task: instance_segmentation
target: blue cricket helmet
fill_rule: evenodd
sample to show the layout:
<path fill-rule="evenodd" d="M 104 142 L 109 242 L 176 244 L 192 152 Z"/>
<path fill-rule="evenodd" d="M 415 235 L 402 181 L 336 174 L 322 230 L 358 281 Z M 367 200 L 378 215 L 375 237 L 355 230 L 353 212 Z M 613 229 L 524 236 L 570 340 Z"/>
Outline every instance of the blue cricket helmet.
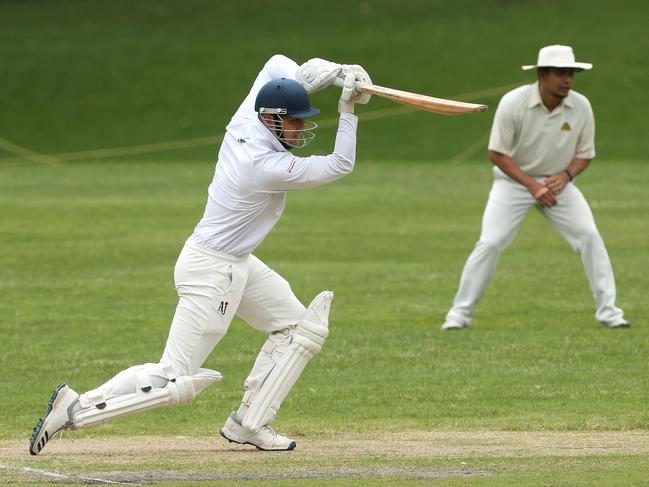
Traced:
<path fill-rule="evenodd" d="M 268 114 L 285 115 L 292 118 L 307 118 L 317 116 L 321 111 L 310 106 L 309 98 L 307 92 L 301 84 L 294 80 L 282 78 L 272 80 L 266 83 L 260 90 L 257 95 L 255 102 L 255 111 L 261 114 L 270 113 Z"/>

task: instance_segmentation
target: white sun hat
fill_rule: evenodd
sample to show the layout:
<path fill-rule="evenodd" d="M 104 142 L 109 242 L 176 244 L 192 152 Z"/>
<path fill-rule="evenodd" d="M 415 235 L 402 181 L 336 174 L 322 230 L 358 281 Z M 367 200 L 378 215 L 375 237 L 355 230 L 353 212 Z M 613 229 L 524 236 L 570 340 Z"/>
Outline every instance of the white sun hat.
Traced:
<path fill-rule="evenodd" d="M 523 71 L 541 67 L 571 68 L 582 70 L 589 70 L 593 67 L 591 63 L 586 63 L 576 62 L 572 47 L 560 45 L 551 45 L 539 49 L 537 64 L 533 65 L 526 65 L 522 66 Z"/>

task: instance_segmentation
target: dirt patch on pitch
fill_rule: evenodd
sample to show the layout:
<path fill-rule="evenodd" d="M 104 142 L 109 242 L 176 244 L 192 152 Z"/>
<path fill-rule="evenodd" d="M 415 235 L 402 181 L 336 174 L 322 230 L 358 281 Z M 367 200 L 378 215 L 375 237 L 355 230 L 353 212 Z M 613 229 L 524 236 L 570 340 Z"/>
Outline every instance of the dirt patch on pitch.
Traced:
<path fill-rule="evenodd" d="M 431 479 L 443 477 L 484 476 L 491 473 L 461 468 L 461 460 L 482 457 L 568 457 L 610 455 L 649 455 L 649 432 L 641 431 L 621 432 L 524 432 L 445 431 L 441 432 L 409 431 L 396 433 L 352 434 L 298 439 L 298 448 L 292 452 L 260 452 L 252 447 L 230 444 L 217 437 L 131 437 L 109 438 L 66 437 L 52 440 L 41 455 L 33 457 L 28 454 L 25 441 L 7 440 L 0 442 L 0 472 L 9 482 L 29 479 L 36 481 L 100 483 L 119 482 L 151 483 L 165 481 L 371 478 Z M 458 469 L 421 468 L 424 459 L 457 460 Z M 418 467 L 407 467 L 410 460 Z"/>

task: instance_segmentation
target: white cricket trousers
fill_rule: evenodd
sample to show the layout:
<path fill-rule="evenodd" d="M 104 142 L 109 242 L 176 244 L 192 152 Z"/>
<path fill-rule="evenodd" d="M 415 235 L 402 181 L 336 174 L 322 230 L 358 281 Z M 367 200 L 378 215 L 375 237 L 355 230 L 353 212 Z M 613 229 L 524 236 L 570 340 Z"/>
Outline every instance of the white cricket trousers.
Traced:
<path fill-rule="evenodd" d="M 213 349 L 226 333 L 236 314 L 254 328 L 268 334 L 284 331 L 287 327 L 298 324 L 306 315 L 306 309 L 294 295 L 287 281 L 253 255 L 237 257 L 217 252 L 193 242 L 190 237 L 185 244 L 176 263 L 174 278 L 179 300 L 160 363 L 143 365 L 154 387 L 164 387 L 169 379 L 160 364 L 170 364 L 176 376 L 195 375 Z M 107 397 L 133 393 L 137 388 L 135 375 L 128 368 L 98 388 Z M 262 352 L 245 383 L 245 390 L 257 390 L 274 365 Z M 280 341 L 286 336 L 278 333 L 270 339 Z"/>
<path fill-rule="evenodd" d="M 500 254 L 512 243 L 524 218 L 532 207 L 536 206 L 536 201 L 523 185 L 509 179 L 495 178 L 484 213 L 480 238 L 466 263 L 460 279 L 460 284 L 452 307 L 448 313 L 446 319 L 468 324 L 472 317 L 474 309 L 484 293 L 496 269 Z M 623 317 L 623 311 L 615 306 L 616 292 L 613 270 L 603 241 L 596 227 L 591 210 L 581 191 L 574 184 L 569 183 L 558 197 L 556 206 L 549 208 L 538 207 L 543 215 L 581 257 L 596 303 L 595 319 L 606 324 L 620 321 Z"/>
<path fill-rule="evenodd" d="M 214 251 L 191 241 L 191 238 L 185 245 L 178 259 L 175 270 L 175 281 L 179 301 L 161 362 L 170 363 L 176 375 L 194 375 L 216 345 L 226 333 L 233 318 L 237 315 L 254 328 L 268 334 L 282 330 L 301 321 L 306 313 L 306 309 L 294 295 L 287 281 L 253 255 L 236 257 Z"/>

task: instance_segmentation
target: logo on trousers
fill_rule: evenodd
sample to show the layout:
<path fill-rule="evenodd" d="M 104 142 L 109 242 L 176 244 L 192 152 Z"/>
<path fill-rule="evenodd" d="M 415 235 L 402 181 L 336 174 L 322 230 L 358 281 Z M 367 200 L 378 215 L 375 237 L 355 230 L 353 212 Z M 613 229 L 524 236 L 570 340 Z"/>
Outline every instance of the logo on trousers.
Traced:
<path fill-rule="evenodd" d="M 229 302 L 221 301 L 218 311 L 223 315 L 225 315 Z"/>

